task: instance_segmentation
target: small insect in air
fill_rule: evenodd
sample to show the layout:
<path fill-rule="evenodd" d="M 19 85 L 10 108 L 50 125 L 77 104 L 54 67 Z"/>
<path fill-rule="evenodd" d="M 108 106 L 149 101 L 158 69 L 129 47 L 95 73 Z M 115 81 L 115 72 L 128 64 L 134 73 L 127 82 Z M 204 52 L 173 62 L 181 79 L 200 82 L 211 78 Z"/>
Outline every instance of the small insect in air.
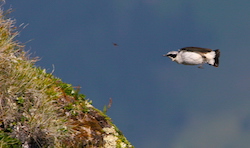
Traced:
<path fill-rule="evenodd" d="M 115 45 L 116 47 L 119 46 L 117 43 L 112 43 L 114 47 Z"/>
<path fill-rule="evenodd" d="M 177 51 L 171 51 L 166 54 L 165 54 L 162 56 L 168 57 L 173 61 L 177 62 L 178 64 L 191 65 L 201 65 L 197 68 L 204 68 L 201 66 L 206 63 L 215 67 L 218 67 L 219 65 L 220 50 L 218 49 L 214 50 L 206 48 L 194 47 L 184 47 L 186 48 L 182 48 Z"/>

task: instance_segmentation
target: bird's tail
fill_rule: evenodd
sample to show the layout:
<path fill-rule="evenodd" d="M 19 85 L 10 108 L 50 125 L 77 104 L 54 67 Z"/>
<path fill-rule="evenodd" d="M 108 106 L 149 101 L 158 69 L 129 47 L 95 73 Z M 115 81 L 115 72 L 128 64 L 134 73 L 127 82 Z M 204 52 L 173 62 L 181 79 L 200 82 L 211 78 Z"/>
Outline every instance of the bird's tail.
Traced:
<path fill-rule="evenodd" d="M 212 52 L 208 53 L 205 57 L 206 57 L 208 61 L 207 62 L 208 64 L 214 66 L 214 67 L 218 67 L 219 66 L 219 62 L 220 52 L 218 48 L 217 50 L 215 50 Z"/>
<path fill-rule="evenodd" d="M 221 50 L 218 49 L 214 50 L 215 54 L 214 62 L 213 66 L 218 67 L 219 65 L 219 63 L 220 51 Z"/>

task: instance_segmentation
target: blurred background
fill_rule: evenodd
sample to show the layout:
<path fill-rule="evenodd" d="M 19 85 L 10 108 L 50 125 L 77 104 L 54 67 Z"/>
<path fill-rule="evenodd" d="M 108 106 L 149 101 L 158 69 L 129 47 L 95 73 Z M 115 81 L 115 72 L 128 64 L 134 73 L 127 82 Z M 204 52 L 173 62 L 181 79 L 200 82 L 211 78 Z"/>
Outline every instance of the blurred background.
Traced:
<path fill-rule="evenodd" d="M 81 92 L 93 101 L 93 105 L 101 110 L 109 103 L 109 98 L 113 99 L 113 103 L 107 114 L 111 117 L 113 121 L 133 145 L 138 148 L 160 148 L 164 147 L 173 148 L 249 148 L 250 142 L 250 65 L 250 1 L 244 0 L 229 0 L 225 1 L 211 0 L 125 0 L 94 1 L 44 0 L 40 1 L 28 0 L 23 1 L 7 0 L 4 9 L 13 8 L 12 18 L 16 19 L 17 26 L 23 23 L 28 26 L 20 30 L 21 34 L 17 39 L 26 44 L 26 50 L 30 51 L 34 57 L 38 55 L 41 59 L 36 65 L 46 69 L 51 73 L 55 67 L 54 75 L 75 86 L 81 86 Z M 195 46 L 221 50 L 220 67 L 216 68 L 205 64 L 204 69 L 200 69 L 195 66 L 180 65 L 161 55 L 169 51 L 188 46 Z M 113 42 L 119 45 L 114 47 Z"/>

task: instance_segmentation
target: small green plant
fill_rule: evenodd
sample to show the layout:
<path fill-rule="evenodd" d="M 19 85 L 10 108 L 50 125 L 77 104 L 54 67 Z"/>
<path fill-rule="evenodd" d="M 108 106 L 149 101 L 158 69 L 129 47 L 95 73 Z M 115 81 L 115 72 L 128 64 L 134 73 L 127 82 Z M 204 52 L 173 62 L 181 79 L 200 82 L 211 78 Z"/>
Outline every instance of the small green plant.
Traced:
<path fill-rule="evenodd" d="M 25 101 L 23 97 L 18 97 L 17 100 L 18 105 L 19 104 L 23 104 Z"/>
<path fill-rule="evenodd" d="M 11 137 L 2 131 L 0 131 L 0 147 L 3 148 L 21 148 L 21 142 L 17 139 Z"/>
<path fill-rule="evenodd" d="M 106 107 L 106 104 L 103 108 L 103 112 L 105 115 L 110 108 L 111 108 L 112 104 L 112 98 L 109 99 L 109 103 Z"/>

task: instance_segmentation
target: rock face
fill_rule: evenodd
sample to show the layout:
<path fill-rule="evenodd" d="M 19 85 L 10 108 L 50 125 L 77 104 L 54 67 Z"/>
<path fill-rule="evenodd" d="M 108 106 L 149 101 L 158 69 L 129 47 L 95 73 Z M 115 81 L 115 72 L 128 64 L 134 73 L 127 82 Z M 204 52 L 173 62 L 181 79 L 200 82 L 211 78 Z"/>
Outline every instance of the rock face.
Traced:
<path fill-rule="evenodd" d="M 24 45 L 20 43 L 15 39 L 18 34 L 18 29 L 22 26 L 14 27 L 15 20 L 5 17 L 11 10 L 4 12 L 0 9 L 0 14 L 0 98 L 0 146 L 29 148 L 40 147 L 95 147 L 114 148 L 119 147 L 126 148 L 133 147 L 113 123 L 110 118 L 101 111 L 93 107 L 90 100 L 86 100 L 84 95 L 79 93 L 79 88 L 74 87 L 69 84 L 64 83 L 58 78 L 54 77 L 51 73 L 47 73 L 46 70 L 35 66 L 36 58 L 30 59 L 24 49 Z"/>

